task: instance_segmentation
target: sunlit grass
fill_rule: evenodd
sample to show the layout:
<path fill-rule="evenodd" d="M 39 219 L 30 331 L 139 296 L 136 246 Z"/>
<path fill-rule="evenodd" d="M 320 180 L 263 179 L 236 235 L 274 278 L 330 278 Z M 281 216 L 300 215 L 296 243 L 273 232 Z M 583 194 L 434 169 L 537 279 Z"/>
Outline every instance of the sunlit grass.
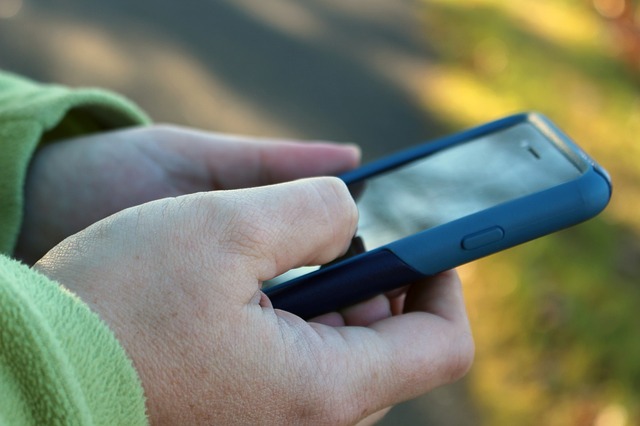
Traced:
<path fill-rule="evenodd" d="M 616 49 L 605 25 L 595 12 L 580 2 L 535 2 L 536 6 L 521 7 L 537 17 L 526 22 L 522 19 L 523 11 L 514 12 L 515 5 L 532 2 L 502 2 L 486 0 L 473 2 L 471 7 L 465 3 L 450 1 L 430 2 L 427 20 L 432 44 L 444 59 L 434 67 L 426 80 L 423 100 L 434 114 L 458 127 L 471 125 L 523 110 L 539 110 L 553 118 L 613 173 L 617 185 L 634 188 L 639 184 L 637 170 L 640 166 L 640 145 L 635 140 L 640 131 L 640 104 L 636 95 L 635 80 L 623 66 L 610 58 Z M 640 207 L 640 197 L 622 200 L 615 197 L 609 210 L 620 219 L 640 228 L 640 215 L 635 214 Z M 540 10 L 551 11 L 562 8 L 562 13 L 538 14 Z M 573 27 L 586 28 L 580 31 L 567 31 Z M 581 40 L 577 46 L 570 44 L 577 39 Z M 564 43 L 550 43 L 560 40 Z"/>
<path fill-rule="evenodd" d="M 612 173 L 615 197 L 601 218 L 462 268 L 478 347 L 477 361 L 470 381 L 487 425 L 619 425 L 640 423 L 640 330 L 640 231 L 640 140 L 640 99 L 638 92 L 640 77 L 616 56 L 621 50 L 608 22 L 600 17 L 588 1 L 523 0 L 508 2 L 493 0 L 439 0 L 426 2 L 426 35 L 438 57 L 426 79 L 422 99 L 429 112 L 455 128 L 467 127 L 519 111 L 536 110 L 547 114 Z"/>
<path fill-rule="evenodd" d="M 594 48 L 594 41 L 599 43 L 603 40 L 596 38 L 603 36 L 602 27 L 598 21 L 593 18 L 592 10 L 580 6 L 576 2 L 524 0 L 507 2 L 496 0 L 486 2 L 502 8 L 515 21 L 525 26 L 531 32 L 550 43 L 569 48 Z"/>

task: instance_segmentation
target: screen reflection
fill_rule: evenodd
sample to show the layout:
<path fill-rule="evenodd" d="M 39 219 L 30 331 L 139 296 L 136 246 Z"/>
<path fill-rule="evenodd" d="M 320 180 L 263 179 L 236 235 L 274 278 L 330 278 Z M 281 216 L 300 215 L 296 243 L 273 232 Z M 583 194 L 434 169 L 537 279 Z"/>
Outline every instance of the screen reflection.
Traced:
<path fill-rule="evenodd" d="M 360 214 L 358 234 L 363 240 L 368 251 L 423 230 L 449 222 L 508 201 L 549 188 L 576 178 L 581 173 L 576 165 L 530 123 L 523 123 L 493 134 L 448 148 L 421 159 L 368 179 L 365 187 L 358 190 L 357 203 Z"/>

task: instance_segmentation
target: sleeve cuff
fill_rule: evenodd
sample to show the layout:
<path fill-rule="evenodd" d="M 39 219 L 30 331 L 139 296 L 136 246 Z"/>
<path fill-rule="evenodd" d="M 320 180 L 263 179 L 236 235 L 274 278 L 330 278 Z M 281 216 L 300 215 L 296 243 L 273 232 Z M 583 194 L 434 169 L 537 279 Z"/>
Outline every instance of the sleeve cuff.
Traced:
<path fill-rule="evenodd" d="M 131 362 L 106 324 L 79 299 L 59 285 L 16 261 L 0 255 L 0 424 L 16 424 L 143 425 L 147 424 L 142 386 Z"/>
<path fill-rule="evenodd" d="M 0 179 L 0 253 L 11 253 L 15 246 L 20 228 L 23 209 L 23 190 L 29 162 L 37 146 L 43 141 L 72 137 L 93 132 L 150 123 L 149 117 L 130 101 L 116 94 L 98 89 L 70 89 L 62 86 L 38 84 L 12 74 L 0 73 L 0 153 L 0 169 L 2 173 Z"/>

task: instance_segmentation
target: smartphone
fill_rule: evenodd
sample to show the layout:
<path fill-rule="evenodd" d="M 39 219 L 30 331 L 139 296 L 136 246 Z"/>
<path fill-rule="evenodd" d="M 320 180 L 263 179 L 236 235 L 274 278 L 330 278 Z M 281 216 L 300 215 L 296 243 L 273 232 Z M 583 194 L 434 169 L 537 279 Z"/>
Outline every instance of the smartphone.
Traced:
<path fill-rule="evenodd" d="M 288 311 L 306 319 L 334 311 L 471 261 L 582 222 L 600 213 L 609 202 L 612 190 L 609 175 L 549 120 L 539 113 L 525 113 L 512 116 L 406 150 L 371 163 L 341 176 L 356 200 L 360 216 L 356 235 L 347 254 L 326 266 L 295 269 L 279 277 L 264 289 L 274 307 Z"/>

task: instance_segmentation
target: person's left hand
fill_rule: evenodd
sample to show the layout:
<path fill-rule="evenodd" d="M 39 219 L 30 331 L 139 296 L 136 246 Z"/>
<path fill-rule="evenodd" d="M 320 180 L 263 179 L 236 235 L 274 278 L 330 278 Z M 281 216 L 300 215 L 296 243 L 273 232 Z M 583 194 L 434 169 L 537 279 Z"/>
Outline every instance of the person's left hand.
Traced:
<path fill-rule="evenodd" d="M 334 175 L 355 167 L 359 161 L 359 150 L 353 146 L 324 143 L 301 143 L 225 135 L 165 125 L 157 125 L 102 133 L 49 144 L 38 150 L 29 169 L 25 193 L 25 214 L 16 252 L 16 256 L 32 264 L 63 239 L 118 211 L 153 200 L 196 192 L 257 186 L 320 175 Z"/>

